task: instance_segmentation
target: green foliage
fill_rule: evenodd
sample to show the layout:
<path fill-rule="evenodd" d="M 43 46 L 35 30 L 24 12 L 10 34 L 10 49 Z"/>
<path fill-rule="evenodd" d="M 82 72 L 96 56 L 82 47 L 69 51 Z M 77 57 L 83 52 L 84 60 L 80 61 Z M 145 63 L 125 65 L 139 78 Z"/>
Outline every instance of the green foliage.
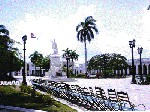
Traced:
<path fill-rule="evenodd" d="M 40 76 L 41 74 L 41 69 L 42 65 L 43 55 L 37 51 L 34 52 L 34 53 L 29 56 L 30 59 L 31 57 L 31 61 L 35 66 L 35 72 L 36 70 L 36 66 L 39 66 L 40 68 Z M 35 74 L 36 76 L 36 73 Z"/>
<path fill-rule="evenodd" d="M 16 43 L 18 42 L 16 42 L 9 37 L 9 32 L 5 27 L 4 25 L 0 25 L 0 55 L 1 53 L 0 58 L 0 79 L 6 78 L 8 76 L 6 76 L 8 72 L 18 71 L 20 70 L 22 66 L 22 62 L 18 57 L 19 54 L 19 50 L 18 49 L 13 47 L 14 44 Z"/>
<path fill-rule="evenodd" d="M 13 86 L 0 86 L 0 95 L 5 94 L 3 95 L 8 94 L 16 93 L 17 92 L 14 88 Z"/>
<path fill-rule="evenodd" d="M 31 86 L 27 86 L 22 84 L 19 88 L 20 88 L 21 92 L 27 93 L 29 93 L 27 94 L 32 93 L 32 87 Z"/>
<path fill-rule="evenodd" d="M 87 16 L 84 22 L 80 22 L 76 27 L 77 37 L 78 41 L 83 42 L 84 42 L 84 45 L 85 49 L 84 47 L 85 51 L 85 72 L 87 72 L 87 46 L 86 48 L 87 44 L 86 41 L 91 42 L 92 38 L 93 40 L 95 36 L 94 37 L 94 33 L 98 34 L 98 30 L 96 26 L 96 21 L 92 16 L 88 16 L 88 18 Z"/>
<path fill-rule="evenodd" d="M 50 66 L 50 56 L 49 55 L 44 57 L 43 56 L 42 64 L 42 68 L 46 70 L 47 72 L 49 70 Z"/>
<path fill-rule="evenodd" d="M 61 50 L 64 51 L 64 52 L 62 56 L 64 59 L 65 57 L 67 61 L 67 57 L 69 62 L 71 58 L 71 53 L 72 49 L 71 51 L 68 47 L 66 50 Z"/>
<path fill-rule="evenodd" d="M 85 42 L 86 40 L 90 42 L 92 38 L 93 40 L 94 38 L 94 33 L 95 31 L 98 35 L 98 29 L 96 27 L 96 23 L 95 25 L 96 20 L 95 19 L 94 20 L 92 16 L 88 16 L 85 20 L 84 22 L 79 22 L 81 23 L 77 25 L 76 30 L 78 32 L 77 35 L 77 39 L 82 42 Z"/>
<path fill-rule="evenodd" d="M 38 92 L 36 92 L 36 96 L 34 97 L 33 97 L 29 94 L 24 93 L 17 90 L 11 86 L 0 86 L 0 106 L 1 104 L 5 105 L 16 106 L 24 108 L 34 109 L 38 110 L 42 110 L 50 112 L 77 112 L 76 110 L 72 109 L 66 105 L 59 103 L 61 102 L 56 101 L 49 96 L 51 95 L 45 95 Z M 23 88 L 29 88 L 27 87 L 21 87 Z M 27 91 L 26 89 L 24 90 Z"/>
<path fill-rule="evenodd" d="M 85 74 L 77 74 L 79 75 L 75 76 L 75 78 L 87 78 Z"/>
<path fill-rule="evenodd" d="M 70 73 L 70 70 L 69 70 L 69 74 L 73 74 L 73 67 L 75 66 L 73 65 L 74 60 L 78 60 L 79 55 L 76 53 L 76 50 L 71 50 L 68 48 L 66 50 L 61 50 L 64 51 L 63 56 L 61 57 L 66 58 L 66 62 L 68 60 L 68 66 L 69 66 L 69 62 L 72 61 L 72 70 L 71 73 Z M 66 72 L 66 69 L 65 68 L 63 68 L 63 71 L 65 71 Z M 66 67 L 67 65 L 65 65 Z M 69 68 L 70 68 L 70 67 Z M 69 76 L 70 76 L 70 75 Z"/>
<path fill-rule="evenodd" d="M 105 79 L 107 77 L 116 77 L 114 73 L 112 72 L 115 70 L 120 70 L 127 69 L 128 67 L 128 65 L 126 61 L 127 59 L 123 56 L 120 55 L 122 54 L 114 54 L 116 53 L 111 54 L 107 53 L 108 54 L 104 54 L 93 56 L 90 60 L 88 64 L 88 68 L 87 66 L 88 71 L 93 70 L 102 71 L 104 75 Z"/>
<path fill-rule="evenodd" d="M 68 66 L 68 71 L 69 77 L 73 75 L 72 72 L 72 71 Z M 66 72 L 67 75 L 67 67 L 63 66 L 62 69 L 63 72 Z"/>
<path fill-rule="evenodd" d="M 113 77 L 114 73 L 113 75 L 113 70 L 106 70 L 103 72 L 104 76 L 102 77 L 108 78 L 109 77 Z"/>
<path fill-rule="evenodd" d="M 146 83 L 149 84 L 150 84 L 150 74 L 146 75 Z"/>

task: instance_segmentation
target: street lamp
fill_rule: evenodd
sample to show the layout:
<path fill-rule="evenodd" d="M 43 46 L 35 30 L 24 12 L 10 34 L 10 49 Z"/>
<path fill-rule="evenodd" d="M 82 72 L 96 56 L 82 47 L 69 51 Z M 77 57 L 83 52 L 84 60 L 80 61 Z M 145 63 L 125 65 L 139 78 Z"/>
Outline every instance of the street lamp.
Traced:
<path fill-rule="evenodd" d="M 140 54 L 140 77 L 141 75 L 140 79 L 142 84 L 144 80 L 143 81 L 142 70 L 142 65 L 141 56 L 143 48 L 141 47 L 140 49 L 138 46 L 138 54 Z"/>
<path fill-rule="evenodd" d="M 24 52 L 24 63 L 23 76 L 23 82 L 21 82 L 25 85 L 27 85 L 26 79 L 25 66 L 25 49 L 26 51 L 25 46 L 27 38 L 27 36 L 25 34 L 22 38 L 22 39 L 24 42 L 24 50 L 23 48 Z"/>
<path fill-rule="evenodd" d="M 70 61 L 70 57 L 67 53 L 66 57 L 67 63 L 67 78 L 69 78 L 69 71 L 68 68 L 69 70 L 68 63 L 69 59 Z"/>
<path fill-rule="evenodd" d="M 134 60 L 133 55 L 133 49 L 135 46 L 135 39 L 132 40 L 134 41 L 129 41 L 130 48 L 132 49 L 132 82 L 130 83 L 136 84 L 135 75 Z"/>

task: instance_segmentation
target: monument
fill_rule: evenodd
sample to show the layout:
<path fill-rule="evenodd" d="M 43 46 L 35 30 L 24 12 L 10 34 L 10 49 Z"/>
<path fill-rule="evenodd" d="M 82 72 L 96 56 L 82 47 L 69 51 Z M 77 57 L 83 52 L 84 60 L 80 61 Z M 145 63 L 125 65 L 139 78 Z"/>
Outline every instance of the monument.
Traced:
<path fill-rule="evenodd" d="M 49 76 L 51 78 L 56 78 L 58 76 L 62 76 L 62 74 L 61 67 L 62 69 L 61 63 L 61 59 L 60 61 L 61 56 L 58 54 L 58 50 L 57 45 L 55 41 L 55 38 L 54 41 L 50 41 L 52 42 L 52 46 L 53 52 L 50 56 L 50 61 L 51 59 L 50 63 Z"/>
<path fill-rule="evenodd" d="M 66 61 L 61 60 L 61 55 L 58 54 L 58 50 L 57 45 L 55 41 L 55 38 L 54 41 L 50 41 L 52 42 L 52 47 L 53 51 L 51 55 L 50 56 L 50 68 L 48 72 L 47 71 L 46 76 L 49 76 L 44 78 L 48 79 L 47 78 L 49 79 L 47 80 L 58 81 L 56 82 L 65 81 L 66 82 L 71 81 L 75 81 L 75 79 L 73 79 L 67 78 L 66 73 L 62 71 L 62 66 L 64 66 L 64 62 Z"/>

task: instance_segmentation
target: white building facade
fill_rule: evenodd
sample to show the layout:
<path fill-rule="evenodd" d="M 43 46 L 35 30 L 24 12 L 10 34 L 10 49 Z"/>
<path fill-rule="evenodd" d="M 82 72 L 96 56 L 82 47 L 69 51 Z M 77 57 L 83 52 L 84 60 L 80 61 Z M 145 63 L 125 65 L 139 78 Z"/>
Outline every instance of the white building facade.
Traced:
<path fill-rule="evenodd" d="M 150 58 L 143 58 L 141 59 L 142 63 L 142 74 L 146 75 L 149 74 L 150 74 Z M 130 60 L 127 60 L 128 65 L 130 65 L 130 67 L 128 69 L 124 70 L 116 70 L 116 74 L 120 74 L 122 71 L 123 74 L 130 75 L 132 73 L 131 70 L 132 63 L 132 59 L 128 59 Z M 140 59 L 134 59 L 135 70 L 135 74 L 140 74 L 140 67 L 139 69 L 140 65 Z M 79 67 L 76 67 L 75 70 L 78 71 L 78 74 L 83 73 L 85 73 L 85 64 L 79 64 Z M 92 73 L 97 73 L 97 70 L 91 70 Z"/>
<path fill-rule="evenodd" d="M 41 74 L 41 76 L 44 76 L 45 75 L 45 69 L 42 69 L 40 70 L 40 67 L 36 67 L 36 72 L 35 72 L 35 65 L 32 62 L 28 62 L 28 63 L 27 62 L 25 67 L 25 73 L 26 73 L 26 76 L 40 76 L 40 74 Z M 21 70 L 17 72 L 12 72 L 12 74 L 13 76 L 22 76 L 23 73 L 23 70 L 24 68 L 22 67 Z M 41 72 L 41 73 L 40 73 Z M 36 74 L 35 74 L 36 73 Z"/>
<path fill-rule="evenodd" d="M 142 65 L 142 74 L 146 75 L 149 74 L 150 74 L 150 58 L 143 58 L 141 59 Z M 134 59 L 135 73 L 136 74 L 140 74 L 140 59 Z M 132 66 L 132 59 L 130 59 L 129 61 L 128 59 L 128 64 Z M 130 70 L 130 68 L 128 71 L 129 74 Z"/>

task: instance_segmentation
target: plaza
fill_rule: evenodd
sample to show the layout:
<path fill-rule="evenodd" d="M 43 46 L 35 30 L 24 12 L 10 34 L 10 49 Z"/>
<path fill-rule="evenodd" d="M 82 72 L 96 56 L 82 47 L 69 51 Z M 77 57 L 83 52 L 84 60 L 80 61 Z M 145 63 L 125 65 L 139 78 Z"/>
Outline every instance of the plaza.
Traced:
<path fill-rule="evenodd" d="M 131 77 L 127 77 L 129 78 L 117 79 L 108 79 L 110 78 L 102 79 L 77 79 L 77 81 L 73 82 L 67 82 L 70 84 L 76 84 L 82 87 L 90 87 L 95 88 L 95 86 L 103 88 L 107 96 L 107 89 L 115 89 L 116 91 L 120 91 L 127 92 L 129 96 L 130 101 L 134 104 L 136 105 L 140 104 L 144 104 L 146 106 L 146 110 L 150 110 L 150 86 L 148 85 L 138 85 L 129 83 L 131 82 Z M 142 106 L 141 110 L 143 108 Z"/>

